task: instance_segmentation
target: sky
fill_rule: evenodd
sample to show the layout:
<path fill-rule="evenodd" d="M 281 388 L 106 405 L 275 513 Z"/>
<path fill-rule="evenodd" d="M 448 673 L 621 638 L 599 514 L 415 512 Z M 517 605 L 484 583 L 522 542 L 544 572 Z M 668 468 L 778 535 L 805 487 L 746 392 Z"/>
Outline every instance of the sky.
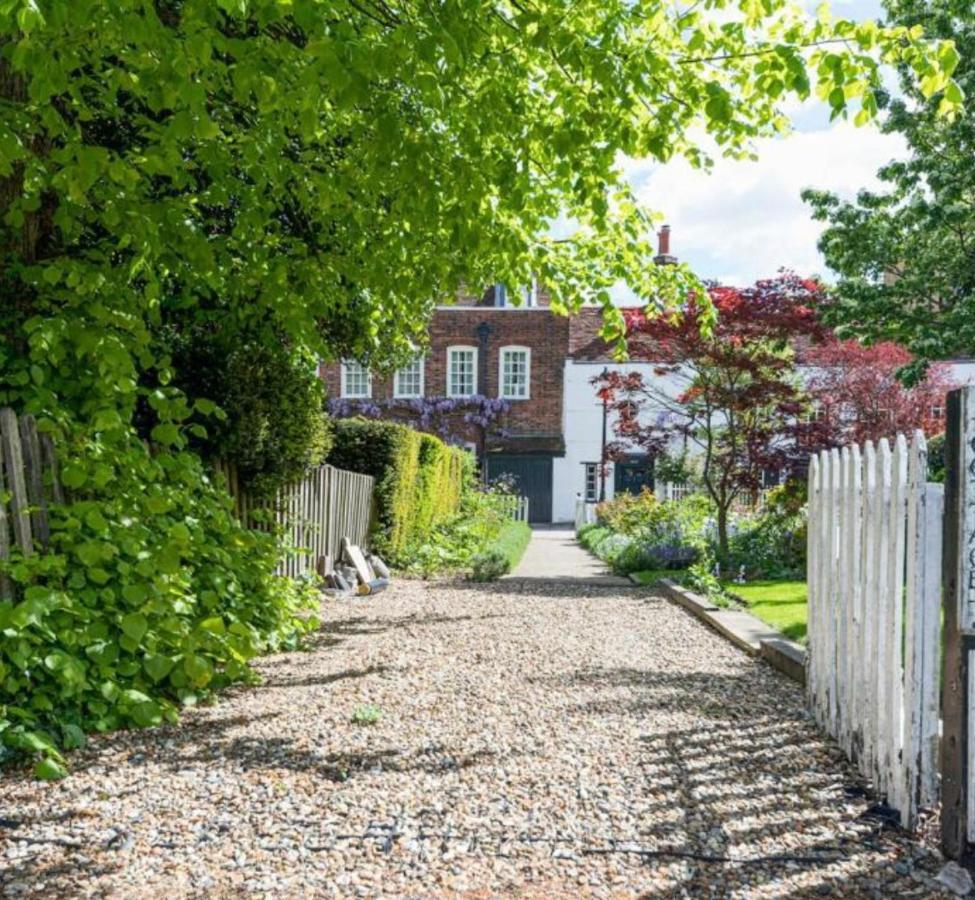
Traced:
<path fill-rule="evenodd" d="M 805 275 L 830 274 L 815 245 L 823 225 L 812 220 L 808 208 L 799 197 L 805 187 L 829 190 L 850 198 L 861 188 L 876 186 L 876 169 L 904 153 L 900 137 L 881 134 L 874 125 L 857 128 L 850 122 L 829 122 L 826 105 L 812 101 L 788 108 L 796 131 L 785 137 L 760 141 L 756 143 L 757 162 L 717 159 L 710 174 L 694 170 L 682 160 L 662 165 L 657 162 L 628 160 L 625 165 L 627 176 L 644 205 L 661 213 L 671 228 L 671 253 L 692 266 L 698 276 L 740 286 L 774 274 L 783 266 Z M 834 15 L 861 19 L 877 17 L 881 11 L 878 0 L 832 0 Z"/>

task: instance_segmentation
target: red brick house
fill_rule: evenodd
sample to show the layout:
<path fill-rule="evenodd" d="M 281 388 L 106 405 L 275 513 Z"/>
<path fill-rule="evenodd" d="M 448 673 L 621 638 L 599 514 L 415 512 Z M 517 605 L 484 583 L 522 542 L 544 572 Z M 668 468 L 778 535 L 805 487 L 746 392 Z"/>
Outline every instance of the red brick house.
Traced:
<path fill-rule="evenodd" d="M 564 454 L 563 421 L 563 371 L 569 341 L 570 319 L 552 312 L 547 292 L 536 285 L 521 298 L 521 306 L 513 306 L 503 286 L 494 285 L 481 296 L 461 296 L 455 305 L 438 307 L 431 322 L 429 349 L 423 357 L 389 377 L 370 374 L 354 361 L 323 365 L 322 374 L 329 398 L 389 401 L 428 397 L 462 398 L 474 396 L 503 399 L 509 408 L 486 433 L 459 420 L 452 432 L 484 457 L 488 479 L 508 472 L 518 478 L 522 490 L 531 498 L 532 520 L 551 521 L 552 459 Z M 394 408 L 385 413 L 397 418 Z"/>
<path fill-rule="evenodd" d="M 454 305 L 437 307 L 431 322 L 429 348 L 424 356 L 386 378 L 369 372 L 353 360 L 322 365 L 321 373 L 330 399 L 382 404 L 371 412 L 385 417 L 410 419 L 409 402 L 418 398 L 500 398 L 508 408 L 488 429 L 465 424 L 462 410 L 450 424 L 451 435 L 465 442 L 482 458 L 488 480 L 507 473 L 516 477 L 521 492 L 529 497 L 530 520 L 544 523 L 553 520 L 553 476 L 556 460 L 564 464 L 566 453 L 566 376 L 575 361 L 606 359 L 608 349 L 598 336 L 602 318 L 599 309 L 585 309 L 570 318 L 553 313 L 548 292 L 538 283 L 523 291 L 516 307 L 504 286 L 495 284 L 479 295 L 461 295 Z M 571 478 L 557 477 L 561 493 L 581 491 L 585 470 L 573 464 Z M 658 263 L 671 262 L 668 227 L 661 231 Z"/>

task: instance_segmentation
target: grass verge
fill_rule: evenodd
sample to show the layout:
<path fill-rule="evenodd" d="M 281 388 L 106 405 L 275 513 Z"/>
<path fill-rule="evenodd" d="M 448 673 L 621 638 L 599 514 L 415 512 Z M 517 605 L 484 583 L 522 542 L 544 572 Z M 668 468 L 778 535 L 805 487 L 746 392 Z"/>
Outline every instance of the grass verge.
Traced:
<path fill-rule="evenodd" d="M 531 538 L 531 529 L 526 522 L 510 521 L 503 526 L 495 539 L 482 551 L 473 557 L 472 564 L 471 579 L 477 581 L 490 581 L 512 571 L 521 559 Z"/>
<path fill-rule="evenodd" d="M 739 584 L 724 581 L 723 586 L 728 593 L 742 601 L 751 613 L 763 621 L 779 630 L 792 640 L 805 642 L 807 628 L 807 586 L 805 581 L 783 580 L 768 580 Z"/>

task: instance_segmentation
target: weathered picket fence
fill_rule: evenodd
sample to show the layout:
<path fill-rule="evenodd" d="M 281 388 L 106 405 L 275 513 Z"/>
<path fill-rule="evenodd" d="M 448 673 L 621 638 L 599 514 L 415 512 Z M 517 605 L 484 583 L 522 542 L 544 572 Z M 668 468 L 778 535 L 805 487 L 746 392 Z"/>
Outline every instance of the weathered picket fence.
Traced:
<path fill-rule="evenodd" d="M 222 462 L 215 468 L 225 478 L 228 490 L 235 501 L 238 518 L 250 527 L 259 530 L 279 529 L 292 551 L 280 565 L 279 574 L 293 577 L 317 571 L 324 556 L 336 560 L 341 553 L 343 537 L 360 547 L 367 544 L 371 520 L 374 478 L 324 464 L 312 470 L 300 481 L 282 489 L 272 498 L 255 499 L 240 487 L 235 467 Z"/>
<path fill-rule="evenodd" d="M 923 434 L 916 432 L 910 442 L 898 434 L 892 448 L 887 440 L 823 452 L 811 460 L 809 478 L 808 573 L 808 698 L 818 724 L 837 740 L 909 829 L 914 827 L 919 810 L 937 801 L 938 779 L 939 673 L 942 486 L 927 483 L 927 451 Z"/>
<path fill-rule="evenodd" d="M 502 514 L 514 521 L 528 522 L 529 508 L 529 498 L 525 496 L 515 495 L 501 495 L 496 498 L 496 501 Z"/>
<path fill-rule="evenodd" d="M 33 416 L 27 415 L 18 418 L 11 408 L 0 408 L 0 560 L 9 559 L 12 547 L 16 546 L 26 557 L 46 547 L 50 537 L 48 514 L 49 503 L 63 501 L 63 493 L 58 474 L 57 462 L 52 441 L 48 435 L 39 433 Z M 0 599 L 12 597 L 13 587 L 8 577 L 0 572 Z"/>
<path fill-rule="evenodd" d="M 343 536 L 357 544 L 366 545 L 372 509 L 373 478 L 324 465 L 310 472 L 303 480 L 283 490 L 271 500 L 253 501 L 240 487 L 233 466 L 218 465 L 235 500 L 238 516 L 249 526 L 265 530 L 278 527 L 294 550 L 279 567 L 279 573 L 293 577 L 316 569 L 322 556 L 338 557 Z M 17 416 L 11 408 L 0 408 L 0 560 L 9 559 L 13 547 L 28 556 L 47 547 L 50 536 L 49 505 L 65 501 L 66 493 L 61 484 L 54 443 L 47 434 L 39 432 L 33 415 Z M 0 572 L 0 599 L 13 597 L 13 585 L 7 576 Z"/>

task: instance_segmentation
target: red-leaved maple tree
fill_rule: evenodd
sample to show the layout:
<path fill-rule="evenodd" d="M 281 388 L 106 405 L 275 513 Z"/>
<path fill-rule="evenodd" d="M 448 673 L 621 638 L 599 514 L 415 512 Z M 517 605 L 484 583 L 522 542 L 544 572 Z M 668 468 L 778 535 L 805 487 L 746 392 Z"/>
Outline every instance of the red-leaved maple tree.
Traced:
<path fill-rule="evenodd" d="M 653 376 L 611 371 L 593 380 L 599 395 L 616 414 L 616 439 L 606 454 L 612 460 L 635 446 L 653 455 L 678 442 L 694 444 L 700 452 L 703 486 L 715 505 L 720 549 L 728 551 L 728 514 L 737 496 L 761 486 L 764 472 L 789 470 L 807 458 L 815 430 L 809 419 L 806 399 L 796 370 L 795 345 L 823 337 L 816 310 L 824 298 L 820 284 L 787 273 L 744 289 L 716 286 L 708 292 L 717 317 L 712 328 L 706 327 L 712 315 L 707 305 L 690 298 L 679 317 L 648 317 L 637 309 L 625 313 L 630 358 L 654 363 Z"/>
<path fill-rule="evenodd" d="M 806 388 L 814 407 L 814 426 L 819 432 L 817 442 L 829 447 L 893 437 L 898 432 L 909 434 L 918 428 L 930 437 L 944 431 L 945 394 L 953 387 L 948 366 L 937 364 L 930 366 L 923 379 L 908 389 L 897 377 L 898 371 L 912 362 L 912 356 L 905 348 L 893 343 L 881 343 L 868 347 L 852 340 L 842 341 L 832 340 L 807 348 L 802 355 L 802 364 L 807 367 Z"/>

